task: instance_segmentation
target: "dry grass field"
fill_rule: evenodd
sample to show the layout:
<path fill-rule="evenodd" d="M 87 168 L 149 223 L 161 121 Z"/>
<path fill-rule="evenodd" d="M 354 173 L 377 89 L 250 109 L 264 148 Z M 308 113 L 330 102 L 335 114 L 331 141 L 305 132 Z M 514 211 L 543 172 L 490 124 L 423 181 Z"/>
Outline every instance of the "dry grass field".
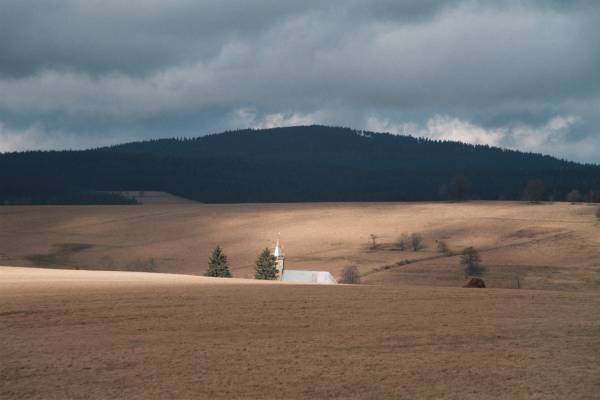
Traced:
<path fill-rule="evenodd" d="M 594 399 L 600 391 L 600 225 L 594 217 L 596 207 L 587 205 L 480 202 L 453 204 L 412 204 L 408 203 L 207 205 L 187 202 L 152 192 L 143 196 L 149 201 L 142 206 L 0 207 L 0 264 L 23 267 L 0 267 L 0 398 L 75 399 L 142 399 L 363 398 L 486 399 Z M 366 285 L 332 286 L 297 285 L 241 279 L 202 278 L 210 250 L 219 243 L 229 256 L 236 278 L 252 277 L 254 259 L 262 248 L 272 245 L 280 232 L 289 268 L 326 269 L 338 276 L 343 266 L 358 265 Z M 486 270 L 484 278 L 491 289 L 465 289 L 456 253 L 468 245 L 480 250 Z M 422 234 L 426 246 L 420 251 L 400 250 L 397 241 L 403 232 Z M 441 239 L 448 244 L 451 254 L 440 254 L 435 245 Z"/>
<path fill-rule="evenodd" d="M 305 399 L 328 398 L 365 399 L 597 399 L 600 388 L 600 294 L 591 292 L 570 292 L 494 289 L 484 290 L 413 286 L 333 286 L 295 285 L 177 275 L 122 272 L 55 270 L 1 267 L 0 278 L 0 399 L 51 399 L 255 399 L 260 398 Z"/>
<path fill-rule="evenodd" d="M 255 257 L 266 246 L 272 247 L 280 232 L 289 268 L 328 270 L 338 277 L 343 266 L 357 265 L 364 275 L 363 282 L 388 285 L 404 284 L 446 286 L 460 286 L 463 282 L 457 256 L 438 254 L 435 240 L 445 240 L 453 253 L 473 245 L 480 250 L 487 273 L 487 282 L 494 287 L 563 290 L 598 290 L 600 286 L 600 226 L 594 215 L 597 205 L 559 203 L 534 205 L 516 202 L 422 203 L 353 203 L 209 205 L 180 201 L 175 198 L 148 191 L 141 200 L 149 203 L 139 206 L 80 206 L 0 207 L 0 263 L 7 265 L 179 273 L 199 275 L 204 273 L 209 252 L 217 244 L 222 245 L 231 262 L 233 274 L 238 277 L 252 277 Z M 425 240 L 425 248 L 418 252 L 399 250 L 395 243 L 401 233 L 421 232 Z M 377 248 L 370 249 L 370 234 L 376 235 Z"/>

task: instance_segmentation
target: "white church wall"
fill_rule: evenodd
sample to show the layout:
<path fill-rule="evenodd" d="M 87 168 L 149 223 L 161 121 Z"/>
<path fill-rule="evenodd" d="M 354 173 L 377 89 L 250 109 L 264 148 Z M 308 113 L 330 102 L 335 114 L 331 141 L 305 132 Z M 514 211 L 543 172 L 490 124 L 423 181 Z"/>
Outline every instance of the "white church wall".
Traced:
<path fill-rule="evenodd" d="M 282 281 L 291 282 L 302 283 L 325 284 L 336 284 L 337 282 L 329 272 L 325 271 L 294 270 L 290 270 L 286 269 L 283 274 Z"/>

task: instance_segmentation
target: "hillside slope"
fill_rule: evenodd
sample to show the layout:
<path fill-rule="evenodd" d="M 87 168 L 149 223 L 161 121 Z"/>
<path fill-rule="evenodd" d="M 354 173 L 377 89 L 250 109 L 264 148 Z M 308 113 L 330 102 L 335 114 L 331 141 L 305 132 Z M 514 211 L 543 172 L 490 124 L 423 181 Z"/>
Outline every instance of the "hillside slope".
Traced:
<path fill-rule="evenodd" d="M 600 286 L 600 224 L 594 216 L 597 206 L 562 203 L 533 205 L 515 202 L 466 202 L 461 203 L 340 203 L 215 205 L 209 204 L 151 204 L 136 206 L 0 206 L 0 264 L 11 265 L 109 270 L 148 271 L 200 275 L 206 271 L 208 257 L 215 245 L 221 245 L 228 256 L 234 277 L 253 277 L 255 259 L 263 248 L 272 246 L 280 233 L 289 269 L 328 270 L 338 278 L 344 266 L 357 265 L 365 276 L 364 283 L 460 286 L 464 283 L 457 256 L 438 254 L 436 240 L 444 240 L 452 252 L 460 252 L 464 247 L 473 246 L 480 250 L 486 269 L 486 280 L 492 287 L 513 287 L 515 278 L 519 278 L 521 287 L 531 289 L 598 290 Z M 395 244 L 402 233 L 420 232 L 424 238 L 425 248 L 417 252 L 399 249 Z M 377 248 L 371 249 L 371 234 L 377 235 Z"/>
<path fill-rule="evenodd" d="M 282 284 L 241 284 L 224 279 L 221 285 L 207 278 L 117 272 L 53 271 L 0 268 L 0 335 L 0 399 L 53 399 L 78 398 L 107 399 L 253 399 L 274 398 L 297 399 L 363 399 L 367 398 L 446 399 L 597 399 L 600 371 L 600 321 L 597 317 L 600 300 L 598 293 L 564 293 L 547 291 L 403 287 L 286 285 Z"/>
<path fill-rule="evenodd" d="M 452 142 L 441 142 L 404 136 L 356 131 L 350 129 L 319 126 L 307 126 L 260 130 L 245 130 L 205 136 L 193 139 L 164 139 L 83 151 L 39 152 L 0 154 L 0 202 L 50 204 L 78 192 L 145 190 L 162 191 L 203 202 L 284 202 L 323 201 L 408 201 L 462 199 L 521 199 L 528 180 L 540 179 L 545 187 L 539 197 L 562 200 L 573 188 L 600 198 L 600 167 L 569 162 L 546 156 Z"/>

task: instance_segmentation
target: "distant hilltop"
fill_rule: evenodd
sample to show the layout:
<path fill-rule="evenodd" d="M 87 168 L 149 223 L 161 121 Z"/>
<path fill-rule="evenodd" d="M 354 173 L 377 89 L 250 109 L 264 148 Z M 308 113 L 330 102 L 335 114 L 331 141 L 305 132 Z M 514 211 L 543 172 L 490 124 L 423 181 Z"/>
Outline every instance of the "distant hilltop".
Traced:
<path fill-rule="evenodd" d="M 130 203 L 116 193 L 126 191 L 160 191 L 202 202 L 225 203 L 265 202 L 352 201 L 427 201 L 481 199 L 486 200 L 565 200 L 576 193 L 579 200 L 597 201 L 600 197 L 600 167 L 561 160 L 553 157 L 486 146 L 324 126 L 300 126 L 257 130 L 239 130 L 186 139 L 160 139 L 80 151 L 33 151 L 0 155 L 0 204 L 53 204 Z M 114 196 L 107 196 L 106 192 L 115 192 Z"/>

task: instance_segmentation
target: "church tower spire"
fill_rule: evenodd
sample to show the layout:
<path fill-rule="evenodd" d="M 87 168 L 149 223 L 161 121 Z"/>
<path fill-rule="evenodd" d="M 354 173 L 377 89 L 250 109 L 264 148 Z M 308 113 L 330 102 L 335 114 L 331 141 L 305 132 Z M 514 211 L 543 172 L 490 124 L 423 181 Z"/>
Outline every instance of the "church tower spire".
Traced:
<path fill-rule="evenodd" d="M 285 256 L 284 256 L 279 237 L 278 237 L 275 248 L 273 254 L 276 259 L 276 267 L 278 279 L 281 280 L 283 276 L 285 266 L 284 265 Z"/>

